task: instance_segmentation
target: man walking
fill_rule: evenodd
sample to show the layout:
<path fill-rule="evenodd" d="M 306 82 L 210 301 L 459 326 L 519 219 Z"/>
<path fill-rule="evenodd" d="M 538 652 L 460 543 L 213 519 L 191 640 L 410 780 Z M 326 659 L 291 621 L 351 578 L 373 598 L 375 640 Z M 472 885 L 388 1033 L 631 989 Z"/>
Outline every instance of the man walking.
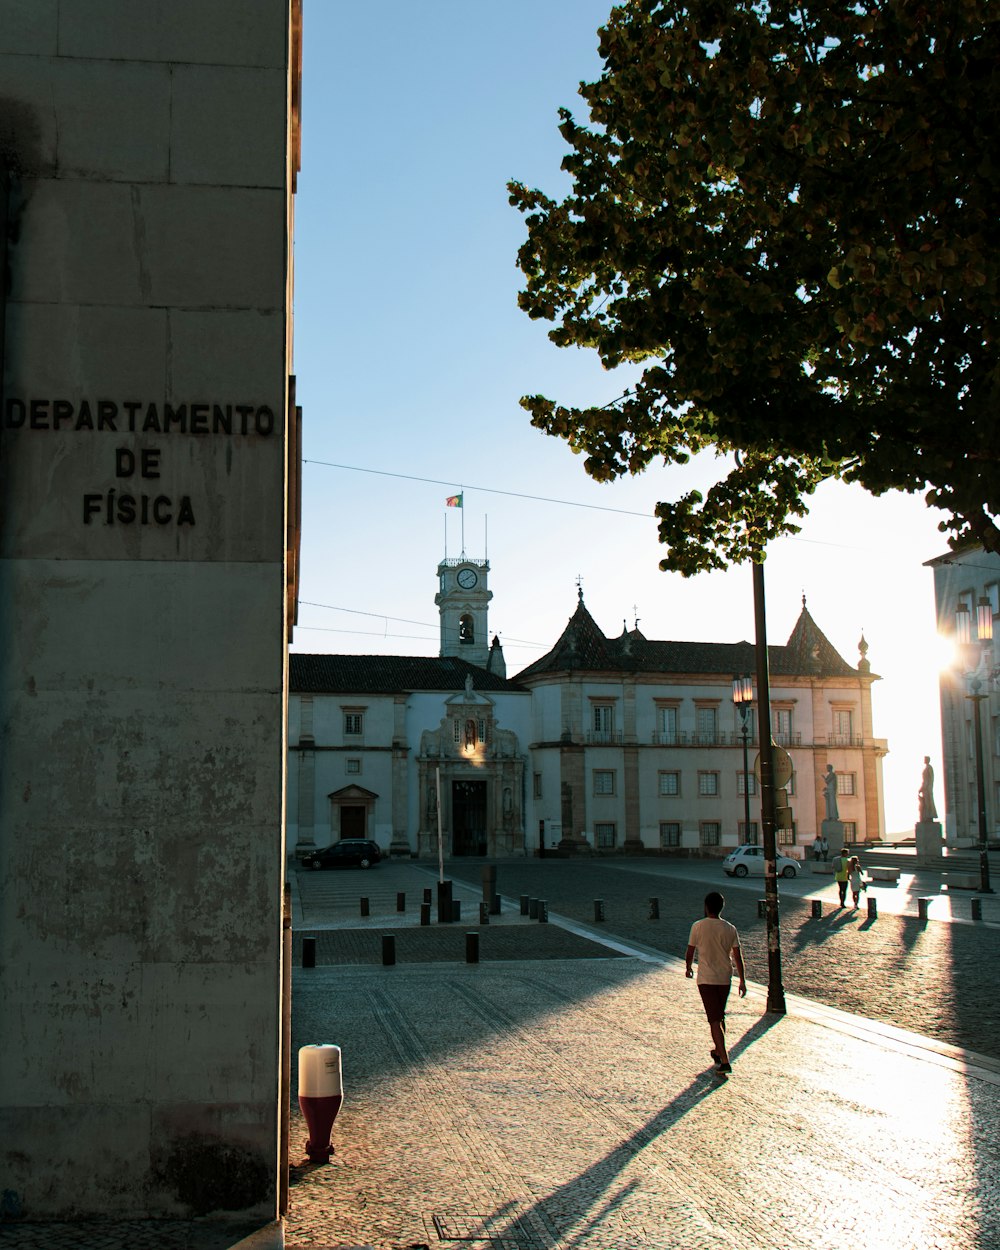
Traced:
<path fill-rule="evenodd" d="M 697 985 L 705 1008 L 713 1042 L 711 1057 L 717 1063 L 716 1073 L 724 1077 L 732 1071 L 725 1039 L 725 1010 L 731 986 L 732 971 L 734 962 L 739 976 L 738 986 L 740 998 L 746 995 L 745 969 L 736 926 L 720 918 L 725 899 L 721 893 L 713 891 L 706 895 L 704 902 L 705 917 L 693 923 L 686 953 L 686 977 L 694 976 L 692 964 L 696 951 L 698 955 Z"/>
<path fill-rule="evenodd" d="M 850 858 L 845 847 L 840 853 L 834 864 L 835 879 L 837 884 L 839 895 L 839 906 L 843 908 L 846 904 L 846 892 L 848 884 L 850 869 Z"/>

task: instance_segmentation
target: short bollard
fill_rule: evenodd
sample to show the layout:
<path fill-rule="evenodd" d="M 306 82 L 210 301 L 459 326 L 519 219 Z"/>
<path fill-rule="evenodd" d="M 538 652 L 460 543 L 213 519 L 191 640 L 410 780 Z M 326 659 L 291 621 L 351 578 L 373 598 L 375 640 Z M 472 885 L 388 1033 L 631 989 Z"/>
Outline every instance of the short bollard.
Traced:
<path fill-rule="evenodd" d="M 479 962 L 479 935 L 476 931 L 466 932 L 466 962 L 470 964 L 474 964 Z"/>
<path fill-rule="evenodd" d="M 973 898 L 971 901 L 971 918 L 975 921 L 982 921 L 982 900 L 978 898 Z"/>
<path fill-rule="evenodd" d="M 604 900 L 596 899 L 598 900 L 594 900 L 594 918 L 595 922 L 603 922 L 605 919 L 605 907 Z"/>
<path fill-rule="evenodd" d="M 396 964 L 395 938 L 393 935 L 382 935 L 382 962 L 383 966 L 391 966 Z"/>
<path fill-rule="evenodd" d="M 548 909 L 547 900 L 538 900 L 538 911 L 537 918 L 540 923 L 548 923 Z"/>
<path fill-rule="evenodd" d="M 821 900 L 816 899 L 811 901 L 811 914 L 812 918 L 817 919 L 822 918 L 823 910 L 823 905 Z"/>
<path fill-rule="evenodd" d="M 452 921 L 457 922 L 461 920 L 461 900 L 453 900 L 452 905 Z"/>
<path fill-rule="evenodd" d="M 428 901 L 421 904 L 420 911 L 420 926 L 429 926 L 431 922 L 431 903 Z"/>
<path fill-rule="evenodd" d="M 767 910 L 767 899 L 759 899 L 757 902 L 757 914 L 759 918 L 765 918 Z"/>
<path fill-rule="evenodd" d="M 298 1051 L 298 1101 L 309 1131 L 306 1152 L 312 1162 L 328 1162 L 333 1151 L 331 1140 L 333 1124 L 343 1102 L 343 1086 L 341 1048 L 331 1044 L 306 1045 Z"/>
<path fill-rule="evenodd" d="M 867 899 L 867 914 L 870 919 L 876 919 L 878 914 L 877 909 L 877 900 L 873 897 L 869 896 Z"/>
<path fill-rule="evenodd" d="M 481 901 L 479 905 L 479 922 L 481 925 L 485 925 L 489 924 L 490 911 L 489 906 L 486 902 Z"/>
<path fill-rule="evenodd" d="M 501 897 L 498 893 L 494 893 L 490 901 L 489 908 L 491 915 L 498 915 L 502 914 Z"/>
<path fill-rule="evenodd" d="M 405 892 L 397 892 L 396 899 L 396 910 L 400 913 L 405 913 L 406 907 L 406 897 Z"/>
<path fill-rule="evenodd" d="M 439 881 L 437 888 L 437 923 L 450 923 L 453 918 L 452 895 L 453 883 L 449 880 Z"/>
<path fill-rule="evenodd" d="M 360 897 L 360 915 L 363 917 L 368 917 L 370 913 L 369 897 Z"/>
<path fill-rule="evenodd" d="M 655 897 L 651 897 L 649 900 L 649 920 L 656 920 L 660 918 L 660 907 L 659 898 Z"/>
<path fill-rule="evenodd" d="M 931 901 L 930 897 L 921 897 L 917 899 L 918 907 L 918 918 L 923 919 L 928 919 L 928 908 Z"/>
<path fill-rule="evenodd" d="M 312 937 L 304 937 L 302 940 L 302 968 L 315 968 L 316 964 L 316 938 Z"/>
<path fill-rule="evenodd" d="M 529 907 L 530 901 L 529 896 L 523 895 L 520 898 L 520 914 L 523 916 L 529 916 Z"/>
<path fill-rule="evenodd" d="M 428 905 L 432 903 L 433 894 L 431 886 L 423 889 L 423 895 L 422 902 Z"/>
<path fill-rule="evenodd" d="M 528 914 L 530 919 L 537 919 L 538 898 L 530 898 L 529 901 Z"/>

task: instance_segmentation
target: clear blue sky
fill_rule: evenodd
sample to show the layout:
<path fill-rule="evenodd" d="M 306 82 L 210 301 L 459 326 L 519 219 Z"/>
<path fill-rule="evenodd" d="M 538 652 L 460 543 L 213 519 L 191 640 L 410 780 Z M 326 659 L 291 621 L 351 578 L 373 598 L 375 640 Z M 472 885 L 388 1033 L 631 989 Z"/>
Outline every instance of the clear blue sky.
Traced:
<path fill-rule="evenodd" d="M 538 391 L 563 400 L 605 402 L 627 385 L 586 352 L 558 350 L 516 306 L 516 252 L 524 234 L 520 215 L 507 204 L 506 181 L 513 177 L 558 195 L 568 185 L 559 167 L 565 149 L 556 126 L 560 104 L 585 117 L 576 86 L 599 73 L 596 31 L 611 9 L 608 0 L 420 0 L 388 0 L 376 5 L 305 0 L 302 167 L 297 198 L 295 364 L 305 424 L 301 601 L 294 650 L 383 654 L 437 654 L 436 565 L 444 552 L 460 554 L 460 516 L 444 507 L 445 497 L 464 488 L 465 551 L 491 561 L 491 632 L 499 631 L 511 674 L 551 647 L 575 607 L 577 575 L 594 618 L 611 635 L 636 613 L 647 637 L 730 641 L 754 637 L 749 569 L 688 579 L 661 573 L 653 506 L 715 476 L 715 458 L 610 485 L 592 483 L 565 444 L 533 430 L 517 400 Z M 833 483 L 821 491 L 799 539 L 775 544 L 766 563 L 769 642 L 784 643 L 807 596 L 810 613 L 852 665 L 863 628 L 875 672 L 875 730 L 891 747 L 885 765 L 888 829 L 912 829 L 923 754 L 941 765 L 932 579 L 921 563 L 946 549 L 933 516 L 918 498 L 895 495 L 877 499 Z M 542 500 L 577 501 L 582 508 Z"/>

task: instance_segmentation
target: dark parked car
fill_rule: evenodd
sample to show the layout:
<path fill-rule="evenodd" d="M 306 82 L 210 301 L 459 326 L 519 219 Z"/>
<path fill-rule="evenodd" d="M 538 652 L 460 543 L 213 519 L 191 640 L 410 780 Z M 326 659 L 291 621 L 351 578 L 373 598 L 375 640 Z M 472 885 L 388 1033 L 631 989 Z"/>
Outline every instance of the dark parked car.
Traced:
<path fill-rule="evenodd" d="M 363 868 L 369 868 L 378 864 L 381 858 L 380 848 L 375 841 L 367 839 L 344 839 L 312 854 L 305 861 L 306 866 L 316 869 L 346 866 L 359 866 Z"/>

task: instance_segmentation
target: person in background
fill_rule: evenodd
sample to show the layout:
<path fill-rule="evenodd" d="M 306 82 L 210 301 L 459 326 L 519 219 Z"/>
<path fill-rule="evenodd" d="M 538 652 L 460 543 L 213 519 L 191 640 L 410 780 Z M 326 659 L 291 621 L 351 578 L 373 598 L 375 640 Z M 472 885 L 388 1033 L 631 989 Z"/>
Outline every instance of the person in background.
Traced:
<path fill-rule="evenodd" d="M 850 868 L 850 860 L 846 848 L 841 850 L 838 857 L 834 862 L 834 873 L 839 895 L 839 906 L 844 907 L 846 903 L 846 893 L 849 880 Z"/>

